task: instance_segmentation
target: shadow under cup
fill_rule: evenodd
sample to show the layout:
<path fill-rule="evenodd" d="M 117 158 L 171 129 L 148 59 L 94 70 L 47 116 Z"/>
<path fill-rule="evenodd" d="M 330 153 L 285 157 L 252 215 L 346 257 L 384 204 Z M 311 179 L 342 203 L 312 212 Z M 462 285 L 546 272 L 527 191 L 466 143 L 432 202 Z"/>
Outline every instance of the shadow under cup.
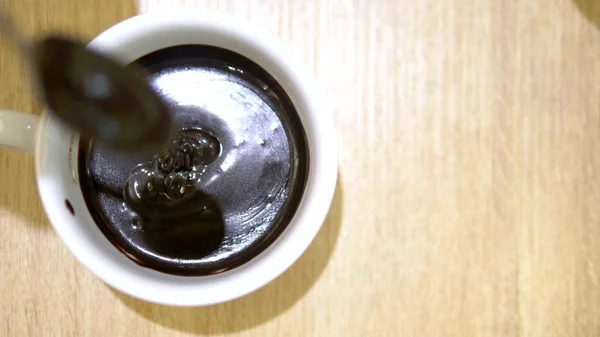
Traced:
<path fill-rule="evenodd" d="M 106 238 L 125 255 L 139 265 L 170 274 L 185 276 L 211 275 L 233 269 L 251 260 L 265 250 L 280 236 L 296 213 L 303 195 L 309 172 L 309 154 L 306 134 L 294 105 L 280 84 L 268 72 L 246 57 L 226 49 L 204 45 L 180 45 L 162 49 L 141 57 L 132 63 L 150 70 L 149 82 L 170 107 L 180 134 L 176 135 L 172 146 L 154 157 L 118 153 L 92 139 L 80 139 L 77 163 L 81 189 L 90 214 Z M 219 148 L 209 163 L 194 159 L 194 153 L 181 145 L 196 141 L 201 152 L 208 150 L 201 147 L 210 143 L 213 149 Z M 127 188 L 136 185 L 136 195 L 154 191 L 148 200 L 140 199 L 145 208 L 136 207 L 127 196 Z M 177 194 L 182 186 L 186 191 Z M 160 192 L 156 194 L 156 186 L 160 186 Z"/>

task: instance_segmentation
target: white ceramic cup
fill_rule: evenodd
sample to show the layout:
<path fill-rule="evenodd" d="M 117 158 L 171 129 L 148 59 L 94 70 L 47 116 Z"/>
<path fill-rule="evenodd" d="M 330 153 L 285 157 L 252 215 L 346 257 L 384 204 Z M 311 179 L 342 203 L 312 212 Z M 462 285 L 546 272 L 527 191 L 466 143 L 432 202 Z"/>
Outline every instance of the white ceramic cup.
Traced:
<path fill-rule="evenodd" d="M 163 48 L 184 44 L 204 44 L 228 49 L 243 55 L 260 65 L 278 81 L 290 97 L 299 114 L 306 132 L 310 154 L 309 176 L 301 203 L 291 222 L 277 240 L 258 256 L 240 267 L 213 276 L 187 277 L 170 275 L 139 266 L 120 252 L 105 237 L 94 222 L 85 204 L 80 187 L 77 169 L 78 135 L 72 130 L 64 126 L 46 111 L 41 118 L 31 115 L 0 110 L 0 145 L 31 152 L 35 154 L 35 171 L 40 197 L 48 217 L 55 230 L 78 260 L 110 286 L 139 299 L 168 305 L 189 306 L 209 305 L 234 299 L 256 290 L 274 279 L 289 267 L 304 252 L 319 230 L 328 211 L 334 192 L 337 176 L 337 145 L 332 117 L 313 76 L 289 49 L 273 36 L 260 28 L 239 19 L 224 14 L 186 10 L 177 12 L 165 12 L 145 14 L 125 20 L 102 33 L 89 44 L 90 48 L 112 56 L 125 65 L 144 55 Z M 66 199 L 73 206 L 74 216 L 66 206 Z"/>

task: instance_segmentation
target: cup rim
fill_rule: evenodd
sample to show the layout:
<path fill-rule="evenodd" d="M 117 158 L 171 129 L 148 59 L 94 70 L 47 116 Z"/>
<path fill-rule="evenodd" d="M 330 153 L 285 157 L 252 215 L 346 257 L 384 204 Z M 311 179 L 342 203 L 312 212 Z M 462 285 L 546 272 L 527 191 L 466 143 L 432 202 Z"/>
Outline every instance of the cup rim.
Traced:
<path fill-rule="evenodd" d="M 47 158 L 47 129 L 58 123 L 48 114 L 44 112 L 36 143 L 36 177 L 43 206 L 55 230 L 71 252 L 83 265 L 106 283 L 124 293 L 146 301 L 169 305 L 184 306 L 210 305 L 235 299 L 256 290 L 270 282 L 291 266 L 309 246 L 323 224 L 333 198 L 337 177 L 337 144 L 332 116 L 314 76 L 292 52 L 289 48 L 273 35 L 259 27 L 242 19 L 223 13 L 199 10 L 177 10 L 141 14 L 125 20 L 109 28 L 91 41 L 88 47 L 108 54 L 126 63 L 158 49 L 184 44 L 206 44 L 228 49 L 248 57 L 269 72 L 288 92 L 304 125 L 311 154 L 309 173 L 303 197 L 296 213 L 282 234 L 265 250 L 252 260 L 237 268 L 211 276 L 188 277 L 169 275 L 150 270 L 133 263 L 115 262 L 89 247 L 90 240 L 72 232 L 76 221 L 65 219 L 65 207 L 57 207 L 55 191 L 62 189 L 51 178 L 58 165 Z"/>

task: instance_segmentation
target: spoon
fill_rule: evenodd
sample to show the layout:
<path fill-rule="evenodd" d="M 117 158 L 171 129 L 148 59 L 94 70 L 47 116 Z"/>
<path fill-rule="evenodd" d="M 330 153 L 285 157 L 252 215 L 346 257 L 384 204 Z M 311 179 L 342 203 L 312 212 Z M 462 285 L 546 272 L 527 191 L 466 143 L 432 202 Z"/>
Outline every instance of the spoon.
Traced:
<path fill-rule="evenodd" d="M 145 79 L 146 73 L 142 68 L 129 66 L 126 68 L 118 62 L 90 49 L 86 49 L 83 44 L 68 38 L 56 35 L 47 35 L 36 41 L 28 42 L 15 27 L 8 16 L 0 11 L 0 31 L 14 43 L 28 62 L 32 71 L 37 95 L 50 108 L 50 112 L 65 124 L 81 133 L 82 137 L 91 137 L 121 152 L 155 152 L 163 148 L 172 134 L 173 124 L 168 108 L 160 97 L 150 87 Z"/>

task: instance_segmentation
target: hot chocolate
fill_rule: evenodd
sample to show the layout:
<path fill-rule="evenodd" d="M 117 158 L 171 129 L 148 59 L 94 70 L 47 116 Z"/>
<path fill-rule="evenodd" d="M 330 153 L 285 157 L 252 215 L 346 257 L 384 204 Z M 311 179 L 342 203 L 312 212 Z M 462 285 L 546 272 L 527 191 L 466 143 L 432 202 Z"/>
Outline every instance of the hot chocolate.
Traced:
<path fill-rule="evenodd" d="M 194 276 L 219 273 L 246 263 L 266 249 L 283 231 L 294 215 L 301 199 L 308 176 L 309 160 L 308 145 L 302 124 L 292 101 L 273 77 L 251 60 L 228 50 L 202 45 L 184 45 L 156 51 L 133 62 L 150 70 L 149 82 L 171 109 L 178 130 L 168 148 L 154 156 L 121 154 L 92 139 L 82 139 L 80 144 L 79 165 L 81 184 L 87 205 L 96 223 L 108 239 L 122 252 L 139 264 L 165 273 Z"/>

